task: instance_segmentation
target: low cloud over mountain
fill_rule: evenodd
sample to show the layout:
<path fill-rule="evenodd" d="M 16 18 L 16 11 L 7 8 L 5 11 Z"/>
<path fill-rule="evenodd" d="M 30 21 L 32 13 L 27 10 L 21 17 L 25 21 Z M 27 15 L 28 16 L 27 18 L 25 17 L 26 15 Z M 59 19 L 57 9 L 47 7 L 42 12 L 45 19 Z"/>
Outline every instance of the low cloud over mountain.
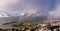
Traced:
<path fill-rule="evenodd" d="M 19 17 L 20 17 L 21 20 L 22 17 L 29 18 L 35 18 L 39 17 L 39 19 L 42 18 L 44 20 L 43 18 L 48 18 L 46 19 L 54 18 L 58 18 L 59 17 L 60 19 L 59 12 L 59 7 L 60 9 L 59 4 L 60 6 L 59 2 L 60 4 L 59 0 L 0 0 L 0 15 L 6 16 L 11 17 L 13 16 L 14 18 L 14 16 Z M 55 9 L 56 9 L 56 10 L 55 11 Z M 0 16 L 0 17 L 1 17 L 2 16 Z"/>

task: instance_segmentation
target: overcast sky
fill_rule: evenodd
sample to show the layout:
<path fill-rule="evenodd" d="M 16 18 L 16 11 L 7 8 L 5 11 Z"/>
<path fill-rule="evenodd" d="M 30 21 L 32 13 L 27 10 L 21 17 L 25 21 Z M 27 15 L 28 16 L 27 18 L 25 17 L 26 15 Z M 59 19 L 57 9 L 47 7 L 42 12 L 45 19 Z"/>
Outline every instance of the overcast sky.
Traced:
<path fill-rule="evenodd" d="M 43 14 L 49 17 L 50 16 L 52 16 L 58 18 L 59 17 L 60 19 L 60 0 L 0 0 L 0 16 L 2 14 L 8 16 L 8 15 L 15 16 L 19 16 L 24 14 L 25 13 L 32 13 L 38 11 L 38 12 Z"/>

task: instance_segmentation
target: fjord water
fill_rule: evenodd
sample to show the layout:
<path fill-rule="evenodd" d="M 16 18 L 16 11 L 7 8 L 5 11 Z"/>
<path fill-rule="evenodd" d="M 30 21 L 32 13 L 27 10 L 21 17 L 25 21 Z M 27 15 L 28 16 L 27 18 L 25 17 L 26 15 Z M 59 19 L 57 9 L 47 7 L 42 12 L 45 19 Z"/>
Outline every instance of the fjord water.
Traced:
<path fill-rule="evenodd" d="M 4 25 L 2 24 L 9 23 L 15 21 L 19 20 L 18 19 L 17 17 L 1 17 L 0 20 L 0 28 L 7 29 L 14 28 L 12 26 L 8 24 L 9 25 Z"/>
<path fill-rule="evenodd" d="M 7 23 L 11 22 L 16 21 L 19 19 L 15 17 L 1 17 L 0 19 L 0 23 L 3 24 L 3 23 Z"/>

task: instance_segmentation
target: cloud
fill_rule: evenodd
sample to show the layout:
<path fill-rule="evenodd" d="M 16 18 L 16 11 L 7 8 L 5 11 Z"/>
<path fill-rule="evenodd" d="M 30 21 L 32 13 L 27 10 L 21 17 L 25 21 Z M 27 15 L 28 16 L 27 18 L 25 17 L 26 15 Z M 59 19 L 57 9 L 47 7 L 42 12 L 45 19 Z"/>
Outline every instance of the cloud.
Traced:
<path fill-rule="evenodd" d="M 13 16 L 18 16 L 26 14 L 25 13 L 29 14 L 33 15 L 32 14 L 36 15 L 38 14 L 34 12 L 36 12 L 41 13 L 37 15 L 41 15 L 46 16 L 48 15 L 48 10 L 49 12 L 50 8 L 52 5 L 54 1 L 50 0 L 0 0 L 0 14 L 4 13 L 5 16 L 5 13 L 8 17 L 8 15 Z"/>
<path fill-rule="evenodd" d="M 35 9 L 38 10 L 35 8 L 31 6 L 33 5 L 31 5 L 34 0 L 0 0 L 0 14 L 5 13 L 8 17 L 8 14 L 12 16 L 18 16 L 22 13 L 30 12 L 29 13 L 36 11 L 35 10 Z"/>
<path fill-rule="evenodd" d="M 28 0 L 0 0 L 0 14 L 2 12 L 3 13 L 7 13 L 12 15 L 17 14 L 23 10 L 24 8 L 24 6 L 25 8 L 28 2 Z M 27 3 L 26 4 L 26 2 L 27 2 Z"/>
<path fill-rule="evenodd" d="M 49 15 L 53 17 L 51 18 L 60 18 L 60 6 L 59 2 L 56 2 L 54 10 L 53 8 L 52 11 L 49 11 Z"/>

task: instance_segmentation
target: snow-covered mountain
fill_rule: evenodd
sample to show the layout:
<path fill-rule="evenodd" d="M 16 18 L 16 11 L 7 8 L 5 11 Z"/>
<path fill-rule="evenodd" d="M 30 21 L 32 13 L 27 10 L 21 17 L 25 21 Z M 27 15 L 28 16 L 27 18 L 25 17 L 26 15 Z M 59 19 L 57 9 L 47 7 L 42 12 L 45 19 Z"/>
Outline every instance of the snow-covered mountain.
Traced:
<path fill-rule="evenodd" d="M 23 20 L 34 21 L 38 21 L 47 20 L 47 16 L 46 16 L 42 14 L 37 11 L 38 12 L 26 13 L 21 14 L 20 18 L 19 19 L 19 20 Z"/>

